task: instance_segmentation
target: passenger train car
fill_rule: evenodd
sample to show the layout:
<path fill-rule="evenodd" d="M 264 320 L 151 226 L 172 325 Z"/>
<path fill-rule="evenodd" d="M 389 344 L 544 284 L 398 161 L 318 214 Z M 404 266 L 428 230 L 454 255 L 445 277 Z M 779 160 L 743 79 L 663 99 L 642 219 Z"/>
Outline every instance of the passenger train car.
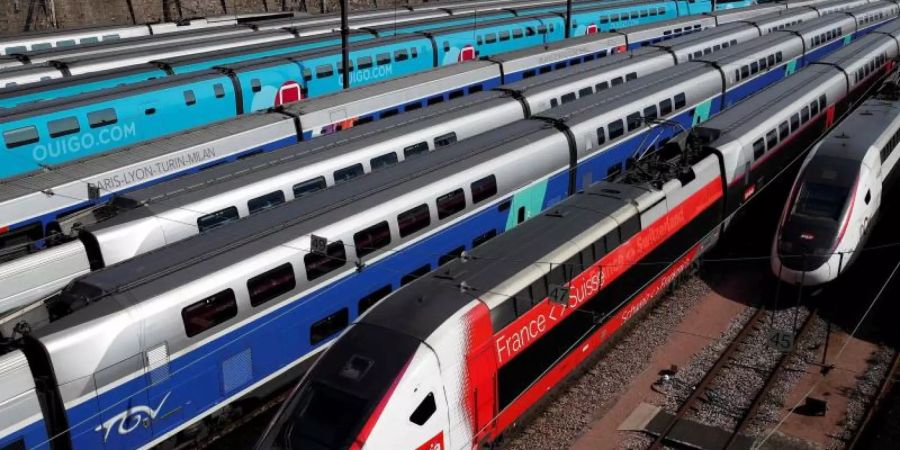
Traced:
<path fill-rule="evenodd" d="M 274 56 L 258 60 L 223 65 L 228 70 L 211 70 L 173 76 L 61 99 L 24 105 L 0 116 L 0 132 L 3 136 L 0 177 L 6 177 L 125 146 L 134 143 L 177 132 L 228 116 L 270 108 L 285 103 L 335 92 L 341 90 L 340 51 L 336 46 L 285 56 Z M 360 86 L 440 66 L 562 39 L 565 34 L 563 18 L 558 15 L 544 15 L 515 19 L 505 19 L 480 26 L 475 32 L 469 27 L 451 27 L 414 35 L 399 36 L 359 42 L 352 50 L 351 86 Z M 649 2 L 630 5 L 635 17 L 616 13 L 617 21 L 624 25 L 663 20 L 677 15 L 699 13 L 709 6 L 707 2 L 694 2 L 682 7 L 676 2 Z M 585 10 L 578 13 L 598 15 L 604 11 L 626 11 L 614 6 L 607 9 Z M 176 75 L 189 61 L 166 65 Z M 199 114 L 198 109 L 217 111 L 214 115 Z M 657 14 L 651 17 L 650 8 Z"/>
<path fill-rule="evenodd" d="M 80 448 L 134 447 L 156 443 L 239 399 L 252 403 L 260 387 L 272 388 L 274 379 L 302 371 L 319 351 L 352 320 L 390 292 L 538 214 L 604 176 L 603 167 L 615 165 L 605 154 L 643 155 L 649 144 L 658 149 L 661 126 L 642 127 L 655 116 L 690 128 L 702 103 L 723 93 L 721 73 L 698 61 L 673 69 L 670 79 L 657 74 L 611 89 L 607 95 L 587 97 L 531 120 L 521 121 L 417 157 L 395 166 L 250 216 L 237 224 L 223 225 L 204 234 L 93 273 L 72 283 L 59 298 L 46 304 L 52 321 L 27 333 L 20 348 L 6 353 L 9 379 L 30 381 L 31 371 L 43 375 L 37 383 L 15 384 L 19 394 L 2 419 L 10 431 L 0 444 L 22 441 L 28 447 L 47 441 Z M 884 68 L 897 53 L 896 47 L 886 55 L 869 48 L 884 41 L 897 43 L 895 35 L 876 35 L 863 38 L 821 64 L 817 63 L 790 78 L 781 90 L 788 98 L 754 95 L 752 111 L 768 106 L 779 112 L 766 117 L 774 120 L 815 100 L 816 114 L 797 127 L 796 133 L 844 112 L 848 86 L 841 65 L 876 59 Z M 779 152 L 773 143 L 767 165 L 759 155 L 752 173 L 742 173 L 745 159 L 754 157 L 750 147 L 726 152 L 724 168 L 735 173 L 725 201 L 733 209 L 752 197 L 743 183 L 755 182 L 761 190 Z M 754 124 L 762 118 L 731 110 L 729 123 Z M 875 73 L 853 85 L 856 90 L 879 78 Z M 690 83 L 691 79 L 719 76 L 718 83 Z M 35 408 L 39 391 L 46 410 Z M 512 163 L 525 159 L 534 162 L 525 167 Z M 752 126 L 746 133 L 767 133 Z M 645 117 L 636 121 L 631 112 L 637 111 Z M 836 57 L 851 53 L 852 62 Z M 278 339 L 278 352 L 270 343 Z"/>
<path fill-rule="evenodd" d="M 862 52 L 836 54 L 715 117 L 696 130 L 700 145 L 683 148 L 690 140 L 683 136 L 672 145 L 637 162 L 637 166 L 612 182 L 596 183 L 533 219 L 389 295 L 368 310 L 318 359 L 277 415 L 257 448 L 299 449 L 314 446 L 331 449 L 432 448 L 460 449 L 487 446 L 497 441 L 599 349 L 624 325 L 639 316 L 662 291 L 717 241 L 724 225 L 849 109 L 851 91 L 856 96 L 884 76 L 892 64 L 879 48 L 883 35 L 847 48 Z M 875 60 L 877 69 L 859 83 L 848 82 L 847 75 Z M 779 135 L 778 124 L 814 107 L 805 118 Z M 751 143 L 774 127 L 777 131 L 760 153 Z"/>
<path fill-rule="evenodd" d="M 739 24 L 733 24 L 730 31 L 721 33 L 715 32 L 707 38 L 700 35 L 669 41 L 662 47 L 666 52 L 655 51 L 633 56 L 617 55 L 596 61 L 588 62 L 559 71 L 504 86 L 501 91 L 509 93 L 516 99 L 508 98 L 496 104 L 489 115 L 496 126 L 541 112 L 554 106 L 574 100 L 577 93 L 582 96 L 599 92 L 622 83 L 630 81 L 670 66 L 677 60 L 685 60 L 697 46 L 716 47 L 720 40 L 726 49 L 730 42 L 743 41 L 750 38 L 742 29 L 734 29 Z M 53 292 L 74 276 L 84 273 L 92 266 L 96 268 L 97 264 L 89 264 L 88 261 L 103 261 L 107 264 L 128 258 L 162 244 L 163 240 L 148 247 L 148 240 L 136 247 L 120 244 L 118 238 L 111 241 L 107 238 L 100 237 L 105 226 L 101 225 L 89 231 L 92 239 L 103 244 L 83 246 L 79 243 L 66 244 L 5 265 L 2 271 L 9 288 L 0 295 L 1 310 L 6 311 L 38 300 Z M 23 179 L 18 183 L 14 183 L 8 195 L 9 201 L 4 202 L 4 209 L 8 209 L 10 217 L 29 213 L 45 202 L 68 202 L 79 201 L 74 195 L 84 196 L 85 183 L 72 181 L 60 171 L 53 179 L 61 179 L 71 187 L 59 185 L 52 187 L 46 185 L 38 189 L 38 180 Z M 122 190 L 147 177 L 146 173 L 157 171 L 151 161 L 124 168 L 121 173 L 113 175 L 100 158 L 89 163 L 97 168 L 100 181 L 97 186 L 103 190 L 104 194 Z M 302 109 L 313 107 L 313 111 L 305 111 L 300 116 L 301 128 L 317 129 L 309 123 L 315 123 L 318 116 L 329 122 L 340 111 L 360 118 L 359 124 L 366 118 L 365 110 L 357 109 L 346 98 L 352 91 L 335 97 L 343 102 L 338 110 L 334 104 L 317 105 L 328 100 L 328 97 L 305 104 Z M 109 215 L 105 209 L 100 212 L 87 211 L 75 214 L 69 214 L 50 225 L 66 235 L 78 234 L 71 231 L 73 224 L 79 224 L 79 229 Z M 234 200 L 225 192 L 215 192 L 210 188 L 203 208 L 180 206 L 196 212 L 190 220 L 183 217 L 179 220 L 193 222 L 203 215 L 200 211 L 217 211 L 222 208 L 228 209 Z M 391 97 L 391 101 L 403 100 L 405 89 L 418 90 L 420 86 L 427 86 L 430 82 L 418 83 L 398 80 L 395 87 L 389 84 L 371 88 Z M 170 146 L 179 145 L 184 146 L 186 156 L 194 157 L 202 143 L 208 141 L 210 135 L 218 135 L 209 129 L 203 129 L 196 134 L 207 141 L 187 138 L 166 143 Z M 513 78 L 523 62 L 534 57 L 530 54 L 504 56 L 503 62 L 505 78 Z M 235 133 L 236 137 L 223 139 L 241 141 L 246 140 L 247 129 L 224 125 L 214 128 L 226 132 Z M 46 192 L 49 188 L 55 193 L 50 199 L 38 192 L 33 195 L 21 196 L 20 184 L 28 185 L 39 191 Z M 161 146 L 151 144 L 144 151 L 160 162 L 171 156 L 160 153 Z M 379 97 L 366 89 L 356 91 L 369 105 Z M 265 121 L 266 130 L 259 133 L 258 138 L 272 136 L 272 132 L 278 128 L 276 124 Z M 170 230 L 163 233 L 167 238 L 164 242 L 170 243 L 187 236 Z M 336 173 L 345 171 L 343 166 L 353 166 L 337 161 L 332 169 Z M 282 136 L 289 136 L 294 128 L 293 123 L 283 126 Z M 112 259 L 103 248 L 120 248 L 115 253 L 121 255 Z M 593 45 L 602 44 L 603 40 L 586 37 L 580 39 Z M 196 157 L 199 164 L 212 158 L 205 149 L 202 157 Z M 428 99 L 429 105 L 436 98 L 415 93 L 410 97 Z M 443 134 L 451 135 L 461 131 L 447 125 Z M 253 173 L 237 167 L 233 169 L 245 178 Z M 109 159 L 116 164 L 122 164 L 121 156 L 113 154 Z M 71 169 L 83 175 L 85 164 L 79 164 Z M 361 161 L 359 170 L 351 173 L 362 173 L 370 171 Z M 285 151 L 302 153 L 308 145 L 300 145 L 296 149 Z M 448 72 L 462 69 L 465 65 L 443 69 Z M 18 250 L 11 241 L 7 247 L 8 252 Z M 247 213 L 242 207 L 239 212 L 235 217 L 244 217 Z M 33 269 L 36 265 L 43 268 L 39 277 Z M 587 50 L 590 56 L 599 49 L 590 46 Z M 121 249 L 135 248 L 137 252 L 129 251 L 123 256 Z M 272 160 L 280 160 L 286 156 L 280 152 Z M 260 185 L 260 194 L 270 191 L 267 187 Z M 252 197 L 251 190 L 244 190 L 248 201 Z M 331 171 L 326 170 L 322 175 L 330 180 Z M 216 206 L 215 197 L 223 198 L 223 202 Z M 525 75 L 536 73 L 536 68 L 528 70 Z M 169 172 L 156 175 L 160 177 L 169 177 Z M 384 110 L 379 116 L 387 117 L 389 112 Z M 256 158 L 248 162 L 248 167 L 252 167 Z M 286 191 L 283 196 L 290 199 L 290 192 Z M 541 59 L 546 64 L 546 55 L 542 54 Z M 506 105 L 514 104 L 521 102 L 521 107 Z M 228 146 L 218 141 L 217 147 Z M 459 91 L 450 91 L 449 97 L 454 97 L 454 93 Z M 192 234 L 198 232 L 196 228 L 188 231 Z M 473 114 L 468 120 L 481 116 Z M 177 191 L 181 188 L 163 187 Z M 574 47 L 560 49 L 571 51 Z M 134 175 L 139 168 L 140 176 Z M 285 123 L 291 119 L 281 118 Z M 128 154 L 135 155 L 136 149 Z M 487 86 L 483 82 L 479 88 Z M 408 103 L 405 108 L 412 109 Z M 475 72 L 467 71 L 470 76 Z M 415 76 L 424 77 L 430 74 Z"/>
<path fill-rule="evenodd" d="M 217 217 L 216 223 L 247 216 L 254 208 L 234 207 L 236 199 L 231 191 L 207 183 L 206 194 L 193 189 L 190 197 L 204 200 L 199 204 L 176 204 L 168 197 L 168 207 L 144 205 L 156 211 L 154 217 L 167 217 L 171 213 L 172 224 L 152 219 L 153 227 L 131 223 L 124 218 L 94 227 L 81 234 L 84 246 L 79 242 L 64 245 L 10 264 L 4 270 L 10 289 L 1 296 L 5 310 L 40 299 L 79 274 L 122 260 L 203 231 L 205 226 L 177 226 L 181 224 L 201 223 L 212 217 Z M 574 100 L 576 92 L 581 96 L 600 92 L 674 64 L 673 55 L 690 53 L 695 44 L 689 38 L 681 49 L 669 54 L 661 52 L 632 57 L 618 56 L 580 65 L 567 77 L 564 70 L 541 83 L 544 77 L 534 78 L 506 86 L 502 90 L 513 94 L 518 100 L 507 98 L 497 101 L 488 109 L 496 127 Z M 591 165 L 573 181 L 579 186 L 587 180 L 602 178 L 622 168 L 624 161 L 634 153 L 639 142 L 635 141 L 628 145 L 619 145 L 596 165 Z M 322 187 L 332 185 L 335 181 L 371 171 L 366 158 L 357 163 L 338 158 L 321 171 Z M 268 198 L 274 183 L 267 177 L 253 181 L 235 181 L 235 186 L 242 186 L 242 198 L 250 204 Z M 699 123 L 724 108 L 721 98 L 701 101 L 699 112 L 684 120 L 684 126 Z M 745 61 L 756 61 L 756 48 L 769 53 L 772 48 L 772 41 L 743 48 Z M 156 192 L 172 191 L 186 193 L 178 184 L 194 185 L 198 182 L 190 179 L 158 188 Z M 692 66 L 678 73 L 684 73 L 679 82 L 689 86 L 698 66 Z M 735 92 L 738 87 L 747 93 L 746 80 L 730 84 L 727 92 Z M 254 176 L 254 172 L 240 167 L 233 168 L 244 180 Z M 694 98 L 676 98 L 675 109 L 684 108 L 682 102 L 695 105 Z M 708 78 L 715 79 L 715 86 L 722 85 L 721 79 L 714 70 L 709 70 Z M 443 135 L 451 136 L 458 131 L 448 121 Z M 89 216 L 82 215 L 71 218 L 86 224 L 95 221 Z M 292 198 L 289 188 L 278 194 L 279 201 Z M 318 143 L 284 151 L 303 153 L 305 148 L 316 148 Z M 10 213 L 29 207 L 33 202 L 24 200 Z M 610 141 L 616 139 L 618 131 L 609 127 Z M 278 161 L 286 157 L 282 152 L 267 159 Z M 317 176 L 295 174 L 290 176 L 313 180 Z M 32 269 L 37 265 L 44 267 L 39 278 Z M 668 107 L 660 111 L 664 115 L 669 114 L 673 107 L 670 100 Z M 667 74 L 660 78 L 671 84 L 675 78 Z M 94 217 L 107 217 L 107 212 L 92 213 Z M 481 115 L 471 114 L 468 120 L 480 120 Z M 656 134 L 652 138 L 659 141 L 667 136 Z M 253 167 L 256 159 L 247 161 L 246 167 Z M 200 174 L 196 179 L 220 175 Z M 717 42 L 714 35 L 706 46 Z M 146 204 L 147 200 L 135 200 L 136 204 Z M 658 89 L 654 83 L 643 88 Z M 802 55 L 788 52 L 789 58 Z M 159 197 L 159 194 L 148 194 L 147 198 Z M 134 239 L 138 235 L 145 235 L 146 239 Z M 72 199 L 62 195 L 63 202 Z M 630 121 L 629 132 L 635 128 Z M 588 146 L 582 152 L 591 153 Z M 159 233 L 149 231 L 159 227 Z M 130 216 L 141 217 L 142 212 Z M 768 74 L 771 80 L 779 79 Z M 176 228 L 163 231 L 172 225 Z M 394 95 L 397 91 L 386 89 Z"/>
<path fill-rule="evenodd" d="M 867 240 L 879 216 L 885 193 L 896 182 L 899 153 L 895 151 L 900 139 L 900 108 L 896 78 L 884 86 L 872 99 L 866 101 L 813 149 L 805 160 L 788 199 L 772 249 L 772 271 L 785 282 L 796 285 L 813 286 L 834 281 L 849 267 L 863 251 Z M 855 79 L 862 78 L 878 69 L 870 65 L 861 67 L 851 76 Z"/>

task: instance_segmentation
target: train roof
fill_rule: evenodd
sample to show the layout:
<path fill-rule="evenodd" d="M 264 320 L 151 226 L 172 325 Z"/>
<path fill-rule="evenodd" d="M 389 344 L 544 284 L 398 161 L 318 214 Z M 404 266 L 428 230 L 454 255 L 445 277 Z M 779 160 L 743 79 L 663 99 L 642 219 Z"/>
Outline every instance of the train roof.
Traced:
<path fill-rule="evenodd" d="M 159 78 L 165 78 L 164 73 L 154 65 L 146 64 L 113 69 L 73 76 L 42 81 L 38 83 L 28 83 L 0 89 L 0 99 L 16 98 L 29 95 L 71 87 L 77 87 L 87 83 L 120 78 L 132 75 L 155 71 L 159 72 Z M 30 65 L 24 65 L 3 71 L 5 73 L 24 72 L 32 70 L 40 66 Z M 50 100 L 41 100 L 42 103 Z M 0 108 L 1 113 L 4 108 Z"/>
<path fill-rule="evenodd" d="M 301 126 L 305 129 L 317 124 L 329 124 L 335 122 L 338 114 L 341 119 L 363 116 L 372 112 L 400 105 L 404 103 L 475 83 L 499 77 L 500 69 L 496 63 L 488 61 L 468 61 L 359 87 L 283 106 L 284 112 L 301 117 Z"/>
<path fill-rule="evenodd" d="M 771 111 L 785 109 L 772 106 L 781 104 L 785 107 L 794 102 L 798 93 L 810 93 L 809 86 L 817 86 L 821 84 L 821 78 L 826 75 L 834 75 L 845 81 L 844 73 L 832 66 L 821 64 L 814 64 L 799 71 L 795 74 L 780 81 L 774 85 L 744 100 L 739 104 L 720 113 L 694 130 L 701 130 L 705 133 L 711 132 L 717 141 L 736 139 L 756 129 L 769 128 L 765 124 L 771 115 Z"/>
<path fill-rule="evenodd" d="M 531 137 L 542 134 L 556 136 L 557 132 L 547 125 L 536 121 L 520 121 L 491 133 L 486 133 L 411 159 L 388 170 L 377 171 L 308 196 L 301 201 L 289 202 L 253 215 L 234 223 L 221 226 L 207 232 L 91 273 L 75 281 L 64 290 L 59 302 L 77 307 L 80 300 L 65 293 L 87 292 L 96 297 L 112 295 L 126 306 L 135 298 L 151 298 L 240 261 L 250 259 L 264 252 L 286 244 L 332 224 L 339 217 L 379 206 L 403 193 L 419 189 L 460 170 L 459 165 L 474 166 L 491 157 L 490 153 L 503 152 L 528 144 Z M 94 307 L 94 305 L 110 305 L 119 302 L 97 301 L 75 309 L 70 320 L 78 322 L 108 313 L 109 306 Z M 39 332 L 49 334 L 64 326 L 64 320 L 55 322 Z M 114 295 L 125 291 L 136 291 L 132 296 Z M 295 248 L 301 254 L 309 249 Z"/>
<path fill-rule="evenodd" d="M 550 264 L 535 263 L 535 261 L 561 263 L 565 261 L 548 260 L 548 256 L 567 242 L 571 241 L 624 207 L 630 207 L 633 200 L 648 191 L 642 188 L 628 185 L 600 182 L 577 194 L 497 238 L 491 240 L 472 250 L 467 261 L 456 259 L 434 272 L 411 283 L 390 296 L 390 300 L 379 303 L 362 317 L 359 322 L 391 329 L 424 341 L 444 322 L 476 298 L 513 296 L 518 292 L 500 292 L 495 289 L 511 278 L 532 266 L 540 266 L 543 271 L 550 272 Z M 609 188 L 617 192 L 614 196 L 608 193 Z M 468 289 L 461 289 L 460 283 L 465 283 Z"/>
<path fill-rule="evenodd" d="M 162 202 L 171 207 L 208 198 L 207 188 L 228 189 L 227 185 L 241 186 L 249 182 L 268 178 L 277 172 L 296 169 L 298 163 L 310 164 L 323 160 L 334 158 L 349 151 L 355 151 L 361 145 L 372 145 L 372 139 L 387 140 L 410 133 L 410 126 L 417 125 L 427 120 L 439 119 L 449 121 L 456 117 L 469 114 L 472 106 L 505 96 L 499 92 L 482 92 L 449 102 L 357 126 L 341 132 L 298 143 L 291 146 L 230 163 L 130 192 L 121 196 L 134 205 Z"/>
<path fill-rule="evenodd" d="M 54 110 L 63 111 L 85 106 L 151 92 L 156 92 L 163 89 L 184 84 L 226 78 L 223 74 L 215 69 L 186 74 L 176 75 L 150 80 L 135 84 L 122 85 L 94 92 L 87 92 L 70 97 L 66 97 L 31 103 L 26 103 L 10 109 L 0 109 L 0 123 L 25 119 L 36 115 L 45 114 Z"/>
<path fill-rule="evenodd" d="M 72 28 L 61 30 L 31 31 L 21 33 L 0 35 L 0 42 L 15 42 L 39 37 L 52 36 L 63 36 L 78 35 L 86 33 L 94 33 L 115 30 L 142 29 L 146 29 L 148 25 L 123 25 L 121 26 L 99 26 Z"/>
<path fill-rule="evenodd" d="M 152 140 L 148 142 L 125 147 L 101 154 L 97 154 L 55 166 L 50 170 L 37 170 L 0 181 L 0 202 L 11 200 L 26 195 L 54 188 L 69 183 L 141 162 L 156 157 L 167 155 L 175 149 L 183 149 L 207 145 L 218 139 L 226 139 L 245 134 L 254 133 L 258 134 L 260 129 L 281 122 L 292 120 L 287 116 L 275 113 L 254 113 L 210 124 L 184 132 Z"/>
<path fill-rule="evenodd" d="M 642 93 L 651 92 L 656 92 L 668 85 L 674 85 L 687 81 L 695 80 L 702 69 L 713 70 L 704 63 L 696 62 L 687 62 L 660 72 L 653 73 L 621 85 L 608 89 L 601 95 L 594 95 L 583 97 L 571 102 L 541 113 L 536 116 L 562 121 L 566 121 L 585 112 L 596 115 L 595 109 L 602 106 L 604 111 L 608 111 L 635 103 L 645 101 Z"/>
<path fill-rule="evenodd" d="M 882 142 L 891 138 L 898 128 L 900 121 L 900 104 L 896 101 L 873 98 L 866 101 L 832 131 L 822 142 L 815 152 L 815 157 L 826 156 L 849 160 L 861 163 L 870 150 Z"/>

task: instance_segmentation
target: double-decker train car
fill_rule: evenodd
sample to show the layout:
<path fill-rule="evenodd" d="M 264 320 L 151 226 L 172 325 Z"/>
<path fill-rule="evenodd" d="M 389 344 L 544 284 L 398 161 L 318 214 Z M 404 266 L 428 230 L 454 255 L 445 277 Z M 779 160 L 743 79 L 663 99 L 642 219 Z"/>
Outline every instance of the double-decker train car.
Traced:
<path fill-rule="evenodd" d="M 593 162 L 617 146 L 644 139 L 658 127 L 631 127 L 630 111 L 675 108 L 657 117 L 689 127 L 702 100 L 721 94 L 689 91 L 708 88 L 686 83 L 689 65 L 682 65 L 673 84 L 652 75 L 610 90 L 609 96 L 588 97 L 562 107 L 551 117 L 520 121 L 354 180 L 254 214 L 238 223 L 219 226 L 204 234 L 93 273 L 70 284 L 58 298 L 46 304 L 51 323 L 32 329 L 6 357 L 13 361 L 5 376 L 22 381 L 29 372 L 54 375 L 16 386 L 22 406 L 3 418 L 20 425 L 0 440 L 2 444 L 19 441 L 31 446 L 47 441 L 76 448 L 129 447 L 153 444 L 239 400 L 251 403 L 280 379 L 301 370 L 339 332 L 382 297 L 437 267 L 509 230 L 574 194 L 590 175 Z M 848 85 L 837 58 L 796 73 L 777 91 L 785 96 L 753 96 L 753 112 L 767 106 L 779 111 L 766 117 L 774 120 L 826 94 L 825 103 L 805 128 L 842 113 Z M 745 174 L 743 161 L 754 156 L 750 144 L 724 153 L 724 165 L 708 164 L 715 170 L 731 170 L 725 211 L 729 214 L 747 199 L 745 181 L 757 182 L 759 190 L 780 159 L 769 157 Z M 761 117 L 725 112 L 731 123 L 753 124 Z M 40 393 L 47 410 L 29 410 L 26 405 Z M 866 41 L 847 47 L 861 59 Z M 609 140 L 597 145 L 597 130 L 601 126 Z M 878 35 L 862 39 L 897 41 L 892 37 Z M 692 61 L 704 78 L 709 68 Z M 769 155 L 795 146 L 771 147 Z M 322 252 L 309 253 L 310 246 L 321 246 Z M 679 85 L 688 88 L 680 101 Z M 874 73 L 859 86 L 877 79 Z M 880 69 L 890 63 L 878 58 Z M 732 144 L 714 143 L 719 150 Z M 767 132 L 752 127 L 747 133 Z M 514 162 L 528 160 L 526 167 Z"/>
<path fill-rule="evenodd" d="M 813 149 L 805 160 L 786 204 L 772 248 L 772 272 L 785 282 L 796 285 L 814 286 L 833 281 L 849 268 L 862 252 L 873 227 L 877 222 L 886 191 L 896 182 L 898 154 L 895 150 L 900 140 L 900 107 L 896 76 L 871 99 L 866 101 Z M 854 79 L 864 78 L 877 71 L 873 65 L 862 65 L 852 75 Z"/>
<path fill-rule="evenodd" d="M 81 234 L 80 241 L 49 250 L 50 254 L 60 254 L 56 259 L 45 252 L 5 265 L 6 278 L 16 281 L 3 296 L 4 310 L 37 300 L 54 291 L 68 280 L 88 270 L 123 260 L 202 231 L 204 227 L 192 225 L 164 231 L 170 224 L 153 220 L 159 227 L 159 233 L 150 231 L 158 226 L 141 225 L 124 218 L 92 228 Z M 489 109 L 495 127 L 539 113 L 555 105 L 570 103 L 577 91 L 582 97 L 594 92 L 594 86 L 607 85 L 601 91 L 674 64 L 671 55 L 660 52 L 638 57 L 615 57 L 579 66 L 577 72 L 565 77 L 555 75 L 542 86 L 538 77 L 509 85 L 503 89 L 519 100 L 505 98 L 481 107 Z M 602 158 L 592 158 L 592 162 L 583 164 L 571 180 L 572 186 L 581 186 L 621 170 L 626 160 L 648 144 L 656 146 L 671 134 L 664 131 L 650 133 L 643 138 L 616 142 L 626 132 L 624 123 L 612 119 L 627 116 L 627 132 L 635 131 L 642 120 L 640 115 L 629 114 L 634 107 L 633 100 L 615 102 L 620 99 L 614 96 L 607 101 L 609 113 L 588 126 L 583 144 L 578 145 L 579 157 L 592 154 L 594 145 L 601 147 L 613 143 Z M 702 122 L 723 108 L 719 99 L 751 80 L 726 82 L 727 89 L 711 88 L 704 94 L 697 92 L 685 96 L 694 79 L 708 77 L 716 87 L 724 85 L 719 72 L 711 68 L 699 70 L 706 65 L 698 62 L 690 64 L 682 70 L 653 77 L 626 91 L 628 97 L 639 94 L 642 89 L 653 92 L 668 84 L 672 92 L 679 91 L 679 95 L 663 91 L 659 108 L 639 105 L 647 120 L 687 108 L 692 110 L 678 121 L 686 127 Z M 245 181 L 235 181 L 235 186 L 242 186 L 240 195 L 233 190 L 210 185 L 202 195 L 195 189 L 190 197 L 203 200 L 201 205 L 176 205 L 170 201 L 168 209 L 176 218 L 172 221 L 183 224 L 201 223 L 206 216 L 230 220 L 248 215 L 243 206 L 235 207 L 235 202 L 254 202 L 258 200 L 253 192 L 268 193 L 273 185 L 268 178 L 248 181 L 255 173 L 239 167 L 235 169 Z M 355 164 L 340 160 L 321 173 L 323 181 L 344 172 L 359 174 L 368 172 L 363 161 Z M 554 122 L 571 122 L 566 114 L 554 115 L 552 111 L 538 116 Z M 755 61 L 757 45 L 752 45 L 744 57 L 744 61 Z M 166 208 L 147 205 L 158 215 L 167 216 Z M 443 135 L 451 137 L 456 131 L 446 123 Z M 37 264 L 44 266 L 44 275 L 38 276 L 32 269 Z M 293 151 L 301 153 L 316 146 L 302 145 Z M 181 188 L 165 186 L 155 191 L 173 190 L 181 193 Z M 292 198 L 289 190 L 280 193 L 279 199 Z M 480 120 L 481 115 L 471 114 L 466 120 Z M 94 213 L 94 217 L 107 217 L 105 211 Z M 165 237 L 136 239 L 137 235 Z M 276 161 L 285 156 L 280 154 L 269 158 Z M 82 216 L 86 223 L 94 222 L 90 217 Z M 770 43 L 765 45 L 766 51 L 772 51 Z M 143 213 L 130 214 L 139 218 Z M 788 53 L 790 58 L 801 56 Z M 615 88 L 608 95 L 617 94 Z M 248 168 L 255 162 L 248 160 Z M 685 47 L 692 48 L 690 40 Z M 192 180 L 188 184 L 198 184 Z"/>
<path fill-rule="evenodd" d="M 151 92 L 159 79 L 28 105 L 0 116 L 0 147 L 3 151 L 0 177 L 7 177 L 41 167 L 112 150 L 133 143 L 135 139 L 148 140 L 199 125 L 193 121 L 203 120 L 203 115 L 193 113 L 201 105 L 222 103 L 226 97 L 234 102 L 234 108 L 221 107 L 222 113 L 235 115 L 270 108 L 279 104 L 332 93 L 342 88 L 340 47 L 329 47 L 283 56 L 273 56 L 248 62 L 226 63 L 216 70 L 229 86 L 209 78 L 211 71 L 179 75 L 179 68 L 192 63 L 188 61 L 167 64 L 168 70 L 176 74 L 166 78 L 165 86 L 184 85 L 180 91 Z M 430 31 L 424 34 L 402 35 L 359 42 L 351 51 L 351 86 L 361 86 L 411 73 L 479 57 L 488 57 L 498 53 L 562 39 L 565 35 L 563 18 L 557 14 L 494 21 L 478 27 L 455 27 Z M 693 2 L 690 7 L 680 7 L 677 2 L 639 2 L 627 7 L 614 6 L 609 8 L 635 13 L 618 12 L 619 20 L 631 24 L 664 20 L 677 10 L 679 15 L 709 6 L 708 2 Z M 118 120 L 136 131 L 130 140 L 124 133 L 115 134 L 123 139 L 100 139 L 87 115 L 96 112 L 91 103 L 116 103 L 113 112 Z M 66 134 L 51 133 L 49 128 L 66 110 Z M 59 151 L 67 142 L 86 140 L 77 144 L 79 151 Z M 43 157 L 44 150 L 51 148 L 57 151 Z M 70 103 L 80 104 L 80 108 L 69 110 Z M 650 8 L 657 12 L 657 16 L 649 16 Z M 182 120 L 184 113 L 191 117 Z"/>
<path fill-rule="evenodd" d="M 632 319 L 715 242 L 729 220 L 848 111 L 852 91 L 866 90 L 893 66 L 877 52 L 840 56 L 809 68 L 721 114 L 695 130 L 698 145 L 683 150 L 687 137 L 636 162 L 637 167 L 615 181 L 596 183 L 531 220 L 385 297 L 348 328 L 314 365 L 271 423 L 257 448 L 438 448 L 464 449 L 495 443 Z M 817 111 L 766 144 L 761 154 L 752 143 L 814 103 Z M 849 64 L 876 62 L 878 70 L 858 83 L 848 83 Z"/>

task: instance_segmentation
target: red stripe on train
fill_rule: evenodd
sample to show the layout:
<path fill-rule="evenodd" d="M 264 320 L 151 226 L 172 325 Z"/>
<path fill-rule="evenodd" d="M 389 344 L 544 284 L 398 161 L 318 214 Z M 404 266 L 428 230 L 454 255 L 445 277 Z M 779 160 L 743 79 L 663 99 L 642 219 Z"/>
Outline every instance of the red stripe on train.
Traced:
<path fill-rule="evenodd" d="M 361 450 L 367 439 L 378 420 L 386 405 L 409 366 L 410 359 L 398 374 L 387 391 L 374 410 L 360 432 L 350 446 L 350 450 Z"/>
<path fill-rule="evenodd" d="M 564 306 L 545 299 L 494 335 L 494 343 L 498 366 L 503 366 L 534 343 L 599 292 L 602 288 L 616 279 L 722 197 L 722 188 L 720 180 L 716 178 L 665 215 L 621 245 L 569 282 L 569 300 Z"/>
<path fill-rule="evenodd" d="M 699 243 L 688 252 L 623 308 L 618 313 L 584 341 L 580 346 L 572 351 L 498 415 L 496 423 L 499 430 L 503 430 L 513 424 L 515 420 L 565 377 L 633 317 L 647 304 L 689 266 L 699 253 Z"/>

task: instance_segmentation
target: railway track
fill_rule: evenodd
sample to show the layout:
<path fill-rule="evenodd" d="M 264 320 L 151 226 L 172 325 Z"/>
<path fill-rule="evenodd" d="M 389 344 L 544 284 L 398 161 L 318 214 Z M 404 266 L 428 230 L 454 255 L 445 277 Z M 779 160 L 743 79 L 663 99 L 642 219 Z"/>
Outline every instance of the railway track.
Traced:
<path fill-rule="evenodd" d="M 741 366 L 741 355 L 758 350 L 751 345 L 752 338 L 769 329 L 766 319 L 771 318 L 774 313 L 763 308 L 758 308 L 742 327 L 690 394 L 681 404 L 668 424 L 649 446 L 651 450 L 662 449 L 678 423 L 687 418 L 692 411 L 698 411 L 703 401 L 710 402 L 715 396 L 714 392 L 717 383 L 727 369 Z M 748 407 L 742 411 L 735 427 L 729 431 L 730 435 L 722 449 L 734 448 L 737 440 L 747 429 L 763 404 L 768 392 L 773 388 L 787 364 L 798 349 L 799 345 L 810 333 L 816 320 L 817 312 L 812 310 L 803 318 L 799 328 L 794 328 L 793 341 L 788 350 L 780 352 L 775 364 L 768 370 L 763 385 L 753 393 Z M 765 369 L 751 366 L 758 371 Z"/>

